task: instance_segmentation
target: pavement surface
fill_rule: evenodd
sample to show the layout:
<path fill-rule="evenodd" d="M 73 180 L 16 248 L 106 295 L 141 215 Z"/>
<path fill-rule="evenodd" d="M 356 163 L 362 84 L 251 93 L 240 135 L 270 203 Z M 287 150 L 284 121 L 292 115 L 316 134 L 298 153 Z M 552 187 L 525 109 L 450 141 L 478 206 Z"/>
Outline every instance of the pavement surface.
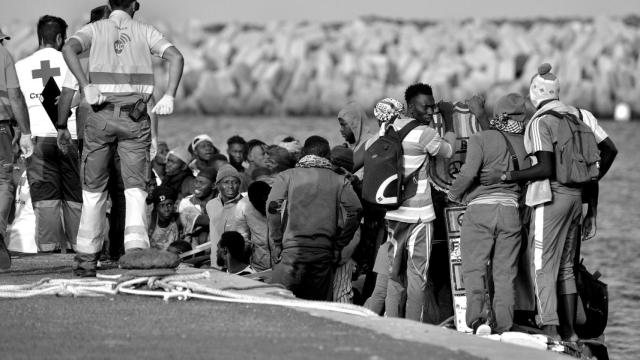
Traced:
<path fill-rule="evenodd" d="M 166 359 L 182 358 L 189 359 L 455 359 L 567 359 L 562 355 L 505 344 L 407 320 L 357 316 L 321 311 L 303 311 L 277 306 L 235 304 L 198 300 L 164 302 L 158 298 L 124 295 L 112 297 L 68 297 L 42 296 L 20 299 L 0 299 L 0 359 L 139 359 L 143 358 Z M 45 278 L 71 278 L 72 255 L 40 255 L 15 258 L 11 270 L 0 272 L 0 285 L 30 283 Z M 235 282 L 234 277 L 224 274 L 214 275 L 211 283 Z M 238 283 L 249 280 L 236 278 Z"/>

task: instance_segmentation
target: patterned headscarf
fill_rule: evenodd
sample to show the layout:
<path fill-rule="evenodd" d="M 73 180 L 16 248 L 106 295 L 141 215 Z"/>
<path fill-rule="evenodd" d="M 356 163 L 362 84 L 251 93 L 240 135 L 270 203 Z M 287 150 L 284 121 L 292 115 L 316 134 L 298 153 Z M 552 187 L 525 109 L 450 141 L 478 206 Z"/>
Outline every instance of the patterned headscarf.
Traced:
<path fill-rule="evenodd" d="M 509 114 L 504 113 L 497 116 L 493 116 L 495 117 L 490 120 L 490 126 L 495 129 L 500 131 L 517 134 L 523 134 L 525 127 L 525 123 L 521 121 L 518 121 L 511 119 Z"/>
<path fill-rule="evenodd" d="M 490 126 L 495 129 L 505 132 L 519 134 L 523 134 L 525 126 L 524 122 L 526 117 L 525 101 L 524 97 L 516 93 L 511 93 L 499 98 L 496 102 L 494 109 L 493 119 L 490 120 Z"/>
<path fill-rule="evenodd" d="M 329 160 L 325 158 L 315 155 L 306 155 L 300 159 L 296 165 L 297 168 L 322 168 L 331 169 L 334 167 Z"/>
<path fill-rule="evenodd" d="M 388 122 L 394 120 L 400 116 L 401 116 L 405 109 L 403 104 L 397 100 L 392 98 L 385 98 L 376 104 L 374 108 L 374 115 L 379 121 L 384 122 Z"/>

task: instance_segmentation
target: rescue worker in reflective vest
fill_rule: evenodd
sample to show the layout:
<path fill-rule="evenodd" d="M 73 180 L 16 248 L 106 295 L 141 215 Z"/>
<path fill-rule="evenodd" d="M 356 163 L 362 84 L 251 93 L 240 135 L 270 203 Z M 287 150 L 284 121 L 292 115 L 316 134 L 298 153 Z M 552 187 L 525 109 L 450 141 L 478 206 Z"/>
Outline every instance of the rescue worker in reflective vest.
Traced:
<path fill-rule="evenodd" d="M 14 197 L 14 187 L 12 179 L 14 158 L 13 149 L 13 135 L 11 120 L 15 119 L 19 126 L 21 132 L 20 143 L 22 154 L 27 158 L 32 155 L 33 149 L 28 112 L 25 100 L 21 91 L 13 59 L 10 54 L 4 46 L 4 40 L 10 40 L 9 36 L 0 31 L 0 269 L 10 269 L 11 261 L 5 242 L 7 224 Z"/>
<path fill-rule="evenodd" d="M 154 27 L 134 20 L 133 16 L 140 6 L 136 0 L 109 0 L 112 12 L 109 18 L 86 25 L 71 37 L 63 49 L 65 60 L 76 78 L 86 100 L 93 108 L 86 121 L 81 175 L 83 184 L 83 209 L 77 239 L 77 253 L 73 273 L 78 276 L 95 276 L 97 260 L 103 244 L 105 210 L 107 195 L 106 188 L 109 177 L 108 166 L 112 153 L 109 147 L 117 143 L 122 176 L 125 187 L 126 210 L 124 247 L 126 252 L 149 247 L 145 202 L 147 195 L 145 190 L 149 172 L 151 138 L 150 121 L 147 112 L 147 103 L 153 94 L 154 84 L 151 54 L 169 61 L 169 79 L 166 92 L 151 111 L 159 115 L 167 115 L 173 113 L 173 102 L 182 73 L 184 61 L 181 53 Z M 90 48 L 88 79 L 84 73 L 77 55 Z"/>
<path fill-rule="evenodd" d="M 40 18 L 37 25 L 37 30 L 39 47 L 34 53 L 16 63 L 16 70 L 28 108 L 34 145 L 34 152 L 27 162 L 27 173 L 36 221 L 36 241 L 39 251 L 48 252 L 57 249 L 66 253 L 68 243 L 75 249 L 76 237 L 80 219 L 82 204 L 81 184 L 79 174 L 79 155 L 77 149 L 77 138 L 75 128 L 75 108 L 68 117 L 71 130 L 70 151 L 64 153 L 59 150 L 57 144 L 57 108 L 55 104 L 56 96 L 69 70 L 60 51 L 66 39 L 67 24 L 62 18 L 46 15 Z"/>

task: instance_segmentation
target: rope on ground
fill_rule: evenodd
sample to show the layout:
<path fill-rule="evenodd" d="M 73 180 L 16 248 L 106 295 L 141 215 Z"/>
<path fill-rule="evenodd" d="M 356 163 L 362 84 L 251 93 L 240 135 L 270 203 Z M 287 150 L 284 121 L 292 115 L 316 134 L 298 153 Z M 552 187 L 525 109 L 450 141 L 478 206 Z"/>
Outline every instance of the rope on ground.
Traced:
<path fill-rule="evenodd" d="M 175 299 L 180 300 L 197 299 L 233 303 L 281 306 L 301 309 L 330 311 L 360 316 L 379 316 L 369 310 L 357 305 L 276 297 L 243 294 L 236 291 L 272 288 L 282 291 L 282 286 L 267 284 L 259 284 L 251 286 L 231 287 L 220 289 L 210 288 L 193 280 L 208 279 L 210 275 L 209 271 L 164 276 L 145 276 L 133 278 L 129 275 L 117 276 L 101 276 L 95 279 L 55 279 L 45 278 L 31 284 L 17 285 L 0 285 L 0 299 L 14 299 L 45 295 L 70 296 L 78 297 L 83 296 L 114 296 L 119 293 L 134 295 L 160 297 L 165 301 Z M 286 296 L 284 292 L 280 294 Z"/>

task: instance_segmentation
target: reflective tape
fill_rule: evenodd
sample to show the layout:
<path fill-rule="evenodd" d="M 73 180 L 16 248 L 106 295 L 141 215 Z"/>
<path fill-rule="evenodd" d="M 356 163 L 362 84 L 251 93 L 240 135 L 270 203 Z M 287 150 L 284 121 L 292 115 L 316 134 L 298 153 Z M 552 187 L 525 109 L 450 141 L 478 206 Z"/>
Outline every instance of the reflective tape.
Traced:
<path fill-rule="evenodd" d="M 127 73 L 105 72 L 97 72 L 91 71 L 89 77 L 90 75 L 90 82 L 93 84 L 119 84 L 142 85 L 154 85 L 154 77 L 152 73 Z"/>

